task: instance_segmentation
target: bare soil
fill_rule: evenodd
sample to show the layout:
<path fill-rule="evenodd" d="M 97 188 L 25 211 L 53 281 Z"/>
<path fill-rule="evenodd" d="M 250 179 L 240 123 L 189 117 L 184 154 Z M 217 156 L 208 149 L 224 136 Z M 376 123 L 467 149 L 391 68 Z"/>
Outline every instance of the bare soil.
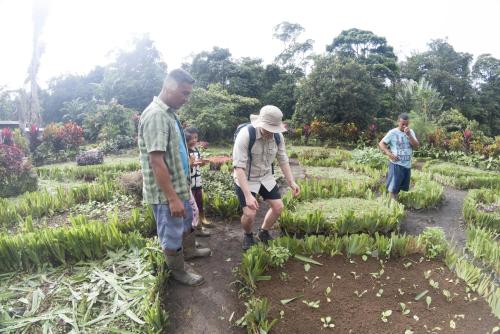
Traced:
<path fill-rule="evenodd" d="M 257 292 L 258 296 L 267 297 L 271 308 L 269 318 L 280 319 L 273 329 L 273 333 L 342 333 L 385 334 L 403 333 L 408 329 L 418 333 L 461 333 L 465 334 L 490 332 L 500 322 L 491 314 L 489 305 L 477 295 L 471 294 L 471 301 L 463 299 L 467 296 L 465 284 L 455 277 L 442 262 L 420 260 L 420 255 L 391 260 L 383 264 L 384 274 L 379 278 L 374 278 L 370 273 L 378 273 L 382 267 L 378 260 L 370 258 L 365 262 L 359 257 L 353 258 L 353 262 L 342 256 L 329 257 L 325 256 L 316 258 L 323 266 L 312 265 L 309 271 L 305 272 L 304 263 L 292 259 L 280 270 L 273 270 L 268 273 L 272 276 L 272 280 L 259 282 Z M 415 297 L 424 290 L 429 290 L 428 294 L 432 299 L 429 309 L 424 297 L 416 302 Z M 335 327 L 324 329 L 320 318 L 330 316 Z M 442 292 L 443 288 L 449 290 L 454 298 L 449 303 Z M 381 320 L 381 313 L 387 310 L 393 311 L 385 323 Z M 311 308 L 304 301 L 320 301 L 319 308 Z M 410 311 L 407 315 L 403 315 L 400 304 L 402 301 Z M 325 294 L 327 287 L 331 288 L 331 302 L 327 302 Z M 430 286 L 429 279 L 439 282 L 439 288 L 435 289 Z M 279 301 L 302 296 L 283 306 Z M 282 271 L 289 275 L 285 283 L 280 277 Z M 424 272 L 431 270 L 430 279 L 424 278 Z M 450 328 L 450 321 L 455 323 L 456 329 Z M 380 297 L 376 296 L 380 289 L 384 290 Z M 357 298 L 355 291 L 363 295 Z M 280 311 L 285 311 L 281 320 Z M 410 267 L 404 268 L 407 263 L 411 263 Z"/>

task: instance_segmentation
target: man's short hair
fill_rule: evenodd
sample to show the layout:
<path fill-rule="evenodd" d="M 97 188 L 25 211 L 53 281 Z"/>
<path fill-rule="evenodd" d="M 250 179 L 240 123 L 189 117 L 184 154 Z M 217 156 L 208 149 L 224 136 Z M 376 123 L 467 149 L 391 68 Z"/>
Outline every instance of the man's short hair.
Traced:
<path fill-rule="evenodd" d="M 173 83 L 177 84 L 175 86 L 182 84 L 188 84 L 193 85 L 195 82 L 194 78 L 186 71 L 180 68 L 173 70 L 169 72 L 164 81 L 164 86 L 169 86 Z"/>
<path fill-rule="evenodd" d="M 410 117 L 409 117 L 408 113 L 401 113 L 398 118 L 399 119 L 408 121 L 406 120 L 409 120 Z"/>
<path fill-rule="evenodd" d="M 198 129 L 194 127 L 189 127 L 184 130 L 186 141 L 190 141 L 194 135 L 199 133 Z"/>

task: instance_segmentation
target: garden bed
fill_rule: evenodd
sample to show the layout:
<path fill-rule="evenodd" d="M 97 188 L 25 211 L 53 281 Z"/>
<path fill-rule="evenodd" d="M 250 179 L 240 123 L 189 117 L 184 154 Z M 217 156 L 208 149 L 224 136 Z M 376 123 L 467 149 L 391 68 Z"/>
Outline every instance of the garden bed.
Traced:
<path fill-rule="evenodd" d="M 260 245 L 252 247 L 243 257 L 240 271 L 249 299 L 245 304 L 247 309 L 244 315 L 236 324 L 246 327 L 249 333 L 269 332 L 278 333 L 316 333 L 322 331 L 336 333 L 492 333 L 499 330 L 500 308 L 500 290 L 490 278 L 448 246 L 441 231 L 429 228 L 418 237 L 398 236 L 371 238 L 365 234 L 330 238 L 322 237 L 311 237 L 301 240 L 285 237 L 274 240 L 267 249 Z"/>
<path fill-rule="evenodd" d="M 398 229 L 399 223 L 404 215 L 404 209 L 402 205 L 396 202 L 386 198 L 374 199 L 366 199 L 350 197 L 335 198 L 315 200 L 310 202 L 302 202 L 296 205 L 296 209 L 292 211 L 285 211 L 281 216 L 279 220 L 279 226 L 285 233 L 297 235 L 312 234 L 337 234 L 366 233 L 373 234 L 377 232 L 385 234 Z"/>
<path fill-rule="evenodd" d="M 354 257 L 350 260 L 342 256 L 327 257 L 329 256 L 315 257 L 323 266 L 311 265 L 309 271 L 305 271 L 303 261 L 289 260 L 283 268 L 270 270 L 267 274 L 272 276 L 273 280 L 260 282 L 257 286 L 257 295 L 268 299 L 270 307 L 269 318 L 279 319 L 271 333 L 371 333 L 375 334 L 390 333 L 428 333 L 490 333 L 494 327 L 498 325 L 498 320 L 491 313 L 489 305 L 478 296 L 470 291 L 442 262 L 421 260 L 421 256 L 415 255 L 381 263 L 376 259 L 370 257 L 365 261 L 360 257 Z M 324 327 L 326 317 L 331 317 L 330 322 L 336 327 Z M 280 302 L 298 296 L 302 296 L 284 305 Z M 305 302 L 319 302 L 317 308 L 308 306 Z M 415 298 L 424 291 L 429 292 L 416 302 Z M 382 317 L 382 312 L 391 311 L 390 316 Z M 443 294 L 444 290 L 448 291 L 451 301 Z M 286 282 L 279 278 L 286 273 Z M 427 296 L 431 298 L 429 307 L 426 302 Z M 430 284 L 430 279 L 434 284 L 439 288 L 433 288 Z M 379 277 L 382 268 L 384 273 Z M 281 319 L 280 311 L 284 312 Z M 300 314 L 300 320 L 295 316 Z"/>
<path fill-rule="evenodd" d="M 475 168 L 463 166 L 451 163 L 435 163 L 435 161 L 430 161 L 424 165 L 423 170 L 430 173 L 433 179 L 443 184 L 453 186 L 460 189 L 487 188 L 500 189 L 500 173 L 486 171 Z"/>
<path fill-rule="evenodd" d="M 466 222 L 471 225 L 487 228 L 500 233 L 500 190 L 482 189 L 475 189 L 469 191 L 464 201 L 463 208 L 463 215 Z"/>

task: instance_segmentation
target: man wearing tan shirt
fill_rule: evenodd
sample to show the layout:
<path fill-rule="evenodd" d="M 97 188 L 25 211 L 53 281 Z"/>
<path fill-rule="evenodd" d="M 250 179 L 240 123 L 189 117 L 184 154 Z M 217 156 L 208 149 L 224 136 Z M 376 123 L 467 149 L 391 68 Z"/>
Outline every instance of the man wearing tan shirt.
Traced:
<path fill-rule="evenodd" d="M 267 244 L 271 238 L 269 231 L 280 216 L 284 206 L 273 172 L 273 163 L 276 157 L 287 182 L 295 196 L 300 195 L 300 188 L 295 182 L 290 167 L 285 147 L 284 138 L 282 134 L 286 130 L 282 122 L 283 115 L 279 108 L 269 105 L 262 108 L 259 115 L 250 115 L 251 124 L 242 128 L 237 133 L 233 150 L 233 160 L 235 188 L 243 211 L 241 222 L 244 232 L 243 247 L 245 251 L 255 243 L 252 228 L 259 205 L 256 196 L 257 192 L 269 204 L 270 208 L 267 212 L 257 235 L 257 239 Z"/>

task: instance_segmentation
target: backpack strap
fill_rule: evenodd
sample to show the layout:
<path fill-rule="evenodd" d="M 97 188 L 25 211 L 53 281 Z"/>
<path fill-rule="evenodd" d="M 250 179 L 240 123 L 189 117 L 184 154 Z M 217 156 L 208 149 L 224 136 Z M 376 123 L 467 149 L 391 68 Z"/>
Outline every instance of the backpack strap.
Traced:
<path fill-rule="evenodd" d="M 277 146 L 279 146 L 281 142 L 281 138 L 280 133 L 274 133 L 274 139 L 276 143 Z M 271 165 L 272 171 L 273 176 L 274 174 L 274 161 Z"/>
<path fill-rule="evenodd" d="M 254 144 L 255 144 L 256 138 L 256 129 L 250 124 L 246 126 L 249 133 L 248 153 L 248 162 L 249 160 L 248 174 L 247 179 L 250 180 L 251 167 L 252 163 L 252 155 L 251 151 Z"/>

